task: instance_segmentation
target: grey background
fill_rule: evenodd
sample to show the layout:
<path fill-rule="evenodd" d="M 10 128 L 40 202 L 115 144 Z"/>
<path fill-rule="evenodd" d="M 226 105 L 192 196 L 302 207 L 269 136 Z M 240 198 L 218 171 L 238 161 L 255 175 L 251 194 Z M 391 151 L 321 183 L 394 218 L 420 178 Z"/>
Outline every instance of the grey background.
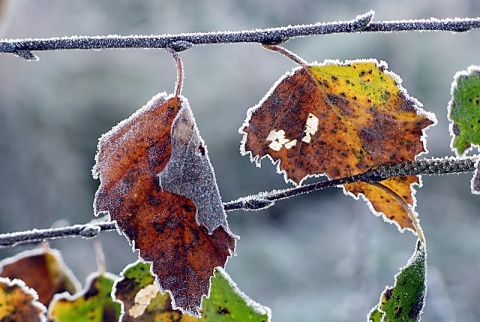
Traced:
<path fill-rule="evenodd" d="M 171 57 L 162 50 L 129 50 L 41 52 L 39 62 L 27 62 L 10 55 L 0 55 L 0 233 L 88 222 L 93 218 L 92 201 L 98 182 L 92 179 L 91 172 L 98 137 L 144 104 L 159 91 L 173 92 L 175 79 L 175 66 Z M 384 287 L 393 284 L 393 277 L 408 260 L 414 250 L 415 238 L 411 233 L 400 234 L 395 227 L 372 215 L 365 202 L 344 196 L 340 189 L 332 189 L 283 201 L 265 211 L 228 213 L 232 231 L 241 236 L 235 257 L 229 260 L 226 268 L 241 290 L 260 303 L 271 307 L 274 321 L 362 321 L 377 302 Z M 153 34 L 244 29 L 350 19 L 371 9 L 376 11 L 375 20 L 480 16 L 480 5 L 475 1 L 347 1 L 281 0 L 224 2 L 218 1 L 73 1 L 17 0 L 3 16 L 3 38 L 28 38 L 77 35 Z M 186 77 L 183 94 L 188 97 L 202 135 L 207 144 L 223 199 L 227 201 L 245 195 L 287 186 L 266 159 L 258 169 L 238 152 L 241 137 L 237 132 L 248 108 L 256 104 L 278 78 L 295 66 L 292 62 L 255 44 L 198 46 L 183 53 Z M 439 124 L 428 131 L 429 156 L 451 155 L 446 111 L 454 73 L 479 63 L 479 30 L 463 34 L 441 32 L 339 35 L 319 36 L 291 40 L 285 46 L 308 60 L 374 58 L 387 61 L 390 69 L 400 75 L 408 92 L 422 102 L 426 110 L 436 112 Z M 423 321 L 471 321 L 480 319 L 479 294 L 480 243 L 479 198 L 471 195 L 469 185 L 471 174 L 424 178 L 424 187 L 418 190 L 418 211 L 428 242 L 428 295 Z M 82 282 L 96 267 L 92 242 L 75 237 L 50 243 L 63 252 L 65 260 Z M 113 232 L 101 234 L 109 271 L 116 274 L 137 257 L 124 238 Z M 2 258 L 28 247 L 0 250 Z"/>

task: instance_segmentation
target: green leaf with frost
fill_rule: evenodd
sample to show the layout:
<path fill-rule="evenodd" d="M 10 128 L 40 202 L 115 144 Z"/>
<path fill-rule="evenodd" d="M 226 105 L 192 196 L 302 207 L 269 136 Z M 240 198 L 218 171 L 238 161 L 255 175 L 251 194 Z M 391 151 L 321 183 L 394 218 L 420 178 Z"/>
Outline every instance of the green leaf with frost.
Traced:
<path fill-rule="evenodd" d="M 202 311 L 202 317 L 200 321 L 252 321 L 265 322 L 270 321 L 271 314 L 270 309 L 259 304 L 250 299 L 242 292 L 238 288 L 225 271 L 221 268 L 217 268 L 213 279 L 210 297 L 204 300 Z"/>
<path fill-rule="evenodd" d="M 410 321 L 419 321 L 422 313 L 425 302 L 426 290 L 426 245 L 418 240 L 415 252 L 405 267 L 404 266 L 395 277 L 395 285 L 392 287 L 387 287 L 382 294 L 379 304 L 373 308 L 369 315 L 369 321 L 377 322 Z"/>
<path fill-rule="evenodd" d="M 471 66 L 465 71 L 461 71 L 456 74 L 452 87 L 452 97 L 448 107 L 448 117 L 451 123 L 450 127 L 452 138 L 451 147 L 458 155 L 462 155 L 474 145 L 480 146 L 480 67 L 476 66 Z"/>

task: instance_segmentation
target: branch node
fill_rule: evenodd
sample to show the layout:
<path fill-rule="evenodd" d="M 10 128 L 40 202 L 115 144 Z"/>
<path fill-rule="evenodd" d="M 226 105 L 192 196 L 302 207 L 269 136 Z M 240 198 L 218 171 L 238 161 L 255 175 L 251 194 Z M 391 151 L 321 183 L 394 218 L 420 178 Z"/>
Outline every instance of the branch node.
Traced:
<path fill-rule="evenodd" d="M 14 50 L 13 54 L 24 59 L 28 61 L 38 61 L 39 59 L 39 57 L 34 54 L 29 50 L 24 49 L 20 49 L 15 51 Z"/>
<path fill-rule="evenodd" d="M 373 19 L 375 14 L 374 10 L 370 10 L 370 11 L 364 14 L 360 15 L 357 16 L 354 21 L 352 25 L 352 30 L 350 31 L 360 31 L 366 29 Z"/>
<path fill-rule="evenodd" d="M 274 201 L 260 198 L 258 199 L 250 198 L 252 199 L 247 199 L 243 200 L 243 204 L 245 208 L 245 209 L 252 210 L 261 210 L 266 209 L 274 205 L 275 203 Z"/>
<path fill-rule="evenodd" d="M 184 51 L 193 47 L 193 43 L 183 40 L 177 40 L 179 41 L 174 41 L 168 44 L 166 48 L 170 48 L 176 52 L 179 52 Z"/>
<path fill-rule="evenodd" d="M 86 239 L 95 237 L 101 232 L 101 228 L 99 226 L 88 224 L 86 224 L 79 232 L 79 236 L 80 236 Z"/>
<path fill-rule="evenodd" d="M 288 41 L 291 38 L 287 37 L 284 37 L 283 35 L 275 33 L 271 32 L 273 33 L 267 35 L 266 37 L 267 37 L 262 43 L 262 45 L 267 46 L 279 45 L 284 43 Z"/>

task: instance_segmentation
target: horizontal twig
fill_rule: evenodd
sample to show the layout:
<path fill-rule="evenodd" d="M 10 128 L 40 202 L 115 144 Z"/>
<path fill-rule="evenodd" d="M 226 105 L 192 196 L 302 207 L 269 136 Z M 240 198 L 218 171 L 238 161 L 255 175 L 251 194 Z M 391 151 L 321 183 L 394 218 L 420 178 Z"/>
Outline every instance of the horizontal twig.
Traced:
<path fill-rule="evenodd" d="M 186 33 L 174 35 L 157 35 L 145 36 L 141 35 L 133 36 L 122 36 L 116 35 L 85 37 L 74 36 L 70 37 L 34 39 L 26 39 L 6 40 L 0 42 L 0 53 L 12 53 L 28 60 L 38 59 L 31 51 L 71 50 L 76 49 L 85 50 L 137 48 L 172 48 L 178 51 L 186 50 L 195 45 L 241 43 L 279 44 L 292 38 L 313 35 L 353 32 L 365 28 L 373 17 L 374 13 L 371 11 L 363 15 L 357 16 L 354 20 L 338 22 L 324 23 L 252 30 L 198 33 Z"/>
<path fill-rule="evenodd" d="M 86 238 L 91 238 L 97 236 L 102 231 L 109 231 L 115 229 L 115 224 L 111 222 L 104 222 L 106 223 L 86 224 L 80 224 L 67 227 L 43 229 L 33 229 L 28 231 L 2 234 L 0 236 L 0 247 L 15 246 L 21 244 L 39 242 L 45 240 L 50 240 L 65 237 L 71 237 L 78 236 Z"/>
<path fill-rule="evenodd" d="M 129 36 L 110 35 L 106 36 L 95 36 L 91 37 L 81 36 L 52 38 L 0 40 L 0 53 L 11 53 L 28 60 L 37 60 L 37 58 L 31 51 L 78 50 L 121 49 L 130 48 L 172 48 L 177 51 L 185 50 L 197 45 L 243 43 L 279 44 L 293 38 L 320 35 L 342 33 L 375 32 L 429 31 L 440 31 L 463 32 L 473 29 L 480 28 L 480 18 L 428 19 L 372 22 L 374 12 L 370 11 L 358 16 L 353 20 L 282 27 L 250 30 L 197 33 L 186 33 L 173 35 Z"/>
<path fill-rule="evenodd" d="M 292 188 L 270 192 L 264 192 L 225 203 L 224 207 L 226 211 L 239 210 L 258 210 L 267 208 L 273 205 L 277 201 L 285 199 L 302 194 L 324 189 L 335 186 L 356 182 L 365 182 L 369 183 L 378 182 L 393 177 L 413 175 L 433 175 L 450 174 L 474 171 L 478 157 L 467 158 L 452 158 L 454 157 L 440 159 L 436 158 L 413 161 L 389 165 L 383 165 L 358 175 L 323 181 Z"/>
<path fill-rule="evenodd" d="M 361 174 L 348 177 L 322 181 L 302 186 L 269 192 L 265 192 L 224 203 L 224 207 L 226 211 L 240 210 L 258 210 L 267 208 L 274 205 L 277 201 L 302 194 L 311 192 L 348 183 L 359 182 L 365 182 L 369 183 L 378 182 L 392 177 L 414 175 L 431 175 L 450 174 L 474 171 L 480 156 L 465 158 L 458 158 L 428 159 L 381 166 Z M 34 229 L 29 231 L 3 234 L 0 234 L 0 247 L 11 247 L 21 244 L 37 242 L 65 237 L 73 237 L 78 236 L 86 238 L 96 237 L 101 231 L 110 231 L 116 229 L 115 223 L 111 222 L 106 222 L 102 223 L 92 223 L 61 228 L 41 229 Z"/>

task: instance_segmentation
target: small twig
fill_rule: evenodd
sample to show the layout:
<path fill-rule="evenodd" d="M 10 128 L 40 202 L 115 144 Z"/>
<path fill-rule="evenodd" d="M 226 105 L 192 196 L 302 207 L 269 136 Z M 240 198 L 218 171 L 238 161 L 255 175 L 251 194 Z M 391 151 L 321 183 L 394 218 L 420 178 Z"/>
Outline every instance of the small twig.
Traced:
<path fill-rule="evenodd" d="M 11 53 L 28 60 L 39 60 L 31 51 L 74 50 L 74 49 L 85 50 L 139 48 L 165 48 L 170 47 L 177 51 L 185 50 L 195 45 L 243 43 L 257 43 L 274 45 L 279 44 L 293 38 L 320 35 L 342 33 L 375 32 L 433 31 L 465 32 L 474 29 L 480 28 L 480 18 L 450 19 L 427 19 L 371 22 L 374 12 L 370 11 L 349 21 L 344 21 L 293 26 L 252 30 L 198 33 L 189 33 L 172 35 L 144 36 L 121 36 L 115 35 L 87 37 L 70 37 L 8 40 L 0 41 L 0 53 Z"/>
<path fill-rule="evenodd" d="M 93 243 L 97 261 L 97 264 L 98 270 L 100 274 L 101 275 L 105 274 L 106 270 L 106 266 L 105 255 L 102 244 L 100 240 L 97 236 L 93 239 Z"/>
<path fill-rule="evenodd" d="M 91 238 L 97 236 L 102 231 L 108 231 L 115 230 L 115 224 L 107 221 L 106 223 L 94 224 L 73 225 L 73 226 L 59 228 L 39 229 L 33 229 L 29 231 L 3 234 L 0 235 L 0 247 L 4 247 L 15 246 L 20 244 L 40 242 L 44 240 L 48 240 L 66 237 L 79 236 L 85 238 Z"/>
<path fill-rule="evenodd" d="M 391 177 L 414 175 L 433 175 L 450 174 L 474 171 L 480 156 L 465 158 L 458 158 L 428 159 L 397 164 L 381 166 L 377 168 L 355 176 L 323 181 L 293 188 L 268 192 L 262 192 L 256 195 L 240 198 L 234 201 L 224 203 L 225 211 L 242 210 L 258 210 L 267 208 L 273 205 L 277 201 L 298 195 L 315 191 L 348 183 L 359 182 L 363 182 L 372 183 L 381 181 Z M 91 238 L 96 236 L 102 231 L 111 231 L 116 229 L 115 223 L 111 222 L 104 222 L 106 223 L 94 224 L 76 225 L 62 228 L 42 229 L 35 229 L 23 232 L 0 234 L 0 247 L 10 247 L 22 244 L 36 242 L 64 237 L 71 237 L 80 236 L 84 238 Z"/>
<path fill-rule="evenodd" d="M 392 32 L 415 31 L 440 31 L 463 32 L 480 28 L 480 18 L 469 18 L 441 19 L 432 18 L 428 19 L 408 20 L 372 22 L 362 31 L 367 32 Z"/>

